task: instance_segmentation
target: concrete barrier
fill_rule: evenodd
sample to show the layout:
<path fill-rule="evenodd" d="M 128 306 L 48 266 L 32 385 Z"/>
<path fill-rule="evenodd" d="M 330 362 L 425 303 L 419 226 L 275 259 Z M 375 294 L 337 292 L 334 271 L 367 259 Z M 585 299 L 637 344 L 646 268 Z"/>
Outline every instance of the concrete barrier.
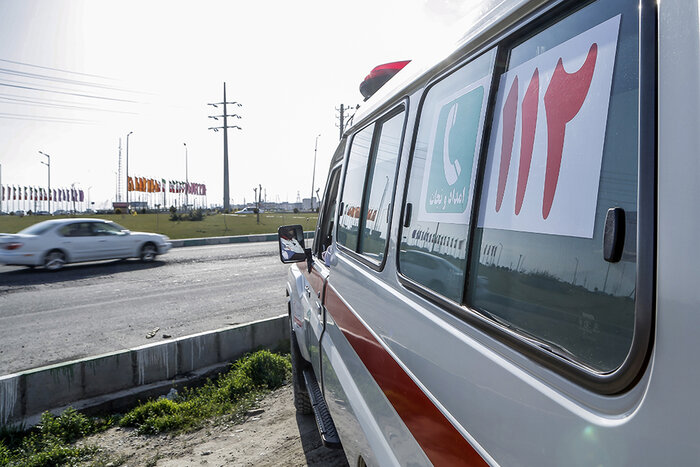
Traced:
<path fill-rule="evenodd" d="M 170 240 L 173 248 L 194 246 L 213 245 L 223 244 L 242 243 L 258 242 L 277 241 L 277 233 L 272 233 L 270 234 L 264 234 L 246 235 L 200 238 L 182 239 Z M 310 239 L 314 238 L 314 231 L 309 231 L 304 233 L 305 238 Z"/>
<path fill-rule="evenodd" d="M 177 386 L 217 370 L 247 353 L 262 348 L 277 349 L 289 338 L 287 314 L 277 317 L 147 345 L 131 349 L 39 368 L 0 377 L 0 426 L 19 424 L 31 426 L 37 423 L 43 411 L 59 412 L 69 406 L 82 410 L 100 407 L 110 407 L 118 401 L 133 400 L 167 392 L 170 387 Z"/>

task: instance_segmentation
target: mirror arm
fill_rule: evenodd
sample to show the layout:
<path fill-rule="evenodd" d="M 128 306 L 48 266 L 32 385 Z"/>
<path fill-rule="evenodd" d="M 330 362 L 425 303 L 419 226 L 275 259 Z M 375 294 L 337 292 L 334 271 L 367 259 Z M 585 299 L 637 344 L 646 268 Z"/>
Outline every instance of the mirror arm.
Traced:
<path fill-rule="evenodd" d="M 305 248 L 304 251 L 306 255 L 307 268 L 309 273 L 312 271 L 313 262 L 312 251 L 310 248 Z"/>

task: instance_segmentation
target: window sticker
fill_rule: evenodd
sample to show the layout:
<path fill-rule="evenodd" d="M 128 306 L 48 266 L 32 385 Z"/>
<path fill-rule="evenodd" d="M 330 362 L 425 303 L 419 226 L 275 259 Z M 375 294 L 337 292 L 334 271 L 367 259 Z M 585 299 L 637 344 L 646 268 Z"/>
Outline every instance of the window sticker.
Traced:
<path fill-rule="evenodd" d="M 487 76 L 479 81 L 461 89 L 437 104 L 438 116 L 432 129 L 431 134 L 422 186 L 419 213 L 419 219 L 424 221 L 445 222 L 461 224 L 467 224 L 469 220 L 470 190 L 476 171 L 475 154 L 478 154 L 482 137 L 484 116 L 491 78 Z"/>
<path fill-rule="evenodd" d="M 593 237 L 600 174 L 620 19 L 618 15 L 510 70 L 501 76 L 486 167 L 479 227 L 589 238 Z"/>

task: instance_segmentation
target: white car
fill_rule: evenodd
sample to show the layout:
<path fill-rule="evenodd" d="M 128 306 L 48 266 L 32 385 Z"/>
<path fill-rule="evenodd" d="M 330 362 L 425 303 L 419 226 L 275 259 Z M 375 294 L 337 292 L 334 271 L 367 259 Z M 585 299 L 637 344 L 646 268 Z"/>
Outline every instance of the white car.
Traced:
<path fill-rule="evenodd" d="M 113 222 L 99 219 L 69 219 L 47 220 L 33 225 L 15 234 L 0 234 L 0 264 L 11 265 L 23 265 L 31 267 L 42 266 L 49 270 L 58 270 L 68 263 L 113 259 L 139 258 L 145 262 L 153 261 L 159 255 L 168 252 L 172 246 L 167 236 L 153 233 L 132 232 Z"/>
<path fill-rule="evenodd" d="M 246 207 L 234 213 L 237 214 L 252 214 L 256 213 L 255 208 L 251 207 Z M 259 211 L 261 213 L 263 212 L 261 208 Z"/>

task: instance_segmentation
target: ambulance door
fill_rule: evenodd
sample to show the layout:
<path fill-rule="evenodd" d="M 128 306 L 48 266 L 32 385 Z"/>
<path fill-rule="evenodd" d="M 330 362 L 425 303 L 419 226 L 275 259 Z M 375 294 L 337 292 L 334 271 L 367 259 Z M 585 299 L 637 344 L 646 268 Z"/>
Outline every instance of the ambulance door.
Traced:
<path fill-rule="evenodd" d="M 308 310 L 305 317 L 306 321 L 306 345 L 314 371 L 320 384 L 322 385 L 320 343 L 325 327 L 326 318 L 323 304 L 325 287 L 330 271 L 330 256 L 334 253 L 331 240 L 336 209 L 337 195 L 340 176 L 340 165 L 331 171 L 319 212 L 319 220 L 312 249 L 312 264 L 311 271 L 304 267 L 305 285 L 305 298 L 308 302 Z"/>

